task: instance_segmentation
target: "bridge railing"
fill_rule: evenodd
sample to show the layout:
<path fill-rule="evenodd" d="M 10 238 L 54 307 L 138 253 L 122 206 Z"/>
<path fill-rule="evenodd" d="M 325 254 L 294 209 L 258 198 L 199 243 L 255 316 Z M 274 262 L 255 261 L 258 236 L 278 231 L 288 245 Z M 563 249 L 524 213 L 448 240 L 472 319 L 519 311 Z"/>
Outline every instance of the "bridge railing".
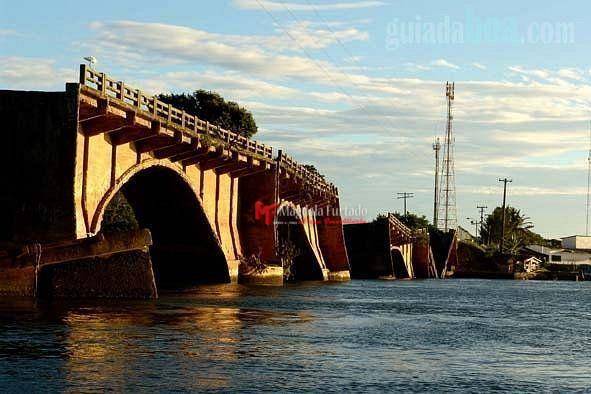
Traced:
<path fill-rule="evenodd" d="M 227 130 L 217 125 L 210 123 L 160 100 L 155 96 L 146 94 L 139 89 L 133 88 L 122 81 L 118 81 L 101 72 L 97 71 L 83 64 L 80 67 L 80 84 L 97 91 L 105 96 L 112 97 L 151 115 L 167 123 L 181 127 L 185 133 L 195 136 L 202 134 L 211 136 L 230 146 L 235 146 L 244 151 L 253 153 L 268 160 L 273 160 L 273 148 L 232 131 Z M 338 189 L 317 172 L 307 168 L 290 157 L 280 152 L 278 158 L 279 166 L 296 178 L 303 182 L 304 186 L 321 192 L 326 195 L 333 197 L 338 196 Z"/>
<path fill-rule="evenodd" d="M 146 112 L 170 124 L 176 125 L 184 129 L 191 135 L 203 134 L 212 136 L 227 144 L 236 146 L 240 149 L 268 159 L 273 159 L 273 149 L 269 146 L 247 138 L 235 132 L 224 129 L 217 125 L 212 124 L 162 101 L 154 96 L 146 94 L 140 90 L 131 87 L 122 82 L 111 78 L 104 73 L 95 70 L 83 64 L 80 68 L 80 84 L 100 92 L 104 95 L 109 96 L 135 107 L 139 110 Z"/>
<path fill-rule="evenodd" d="M 396 243 L 407 243 L 413 240 L 413 231 L 398 219 L 391 213 L 388 214 L 389 227 L 391 234 L 392 241 Z"/>
<path fill-rule="evenodd" d="M 297 179 L 303 181 L 304 185 L 315 189 L 329 196 L 338 197 L 338 189 L 336 186 L 329 182 L 321 175 L 317 172 L 309 169 L 296 161 L 291 157 L 285 154 L 280 151 L 278 158 L 280 168 L 281 168 Z"/>

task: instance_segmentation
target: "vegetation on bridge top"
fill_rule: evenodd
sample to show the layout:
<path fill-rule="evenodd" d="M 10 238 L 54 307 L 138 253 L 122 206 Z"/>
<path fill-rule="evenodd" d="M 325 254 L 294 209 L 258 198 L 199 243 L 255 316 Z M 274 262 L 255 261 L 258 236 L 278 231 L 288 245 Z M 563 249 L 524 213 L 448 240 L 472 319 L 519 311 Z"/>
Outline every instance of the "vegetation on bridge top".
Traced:
<path fill-rule="evenodd" d="M 245 108 L 240 106 L 235 102 L 225 100 L 222 96 L 215 92 L 206 91 L 200 89 L 192 93 L 170 94 L 161 94 L 157 97 L 164 102 L 172 105 L 175 107 L 197 116 L 202 119 L 232 131 L 250 139 L 258 130 L 253 114 Z"/>

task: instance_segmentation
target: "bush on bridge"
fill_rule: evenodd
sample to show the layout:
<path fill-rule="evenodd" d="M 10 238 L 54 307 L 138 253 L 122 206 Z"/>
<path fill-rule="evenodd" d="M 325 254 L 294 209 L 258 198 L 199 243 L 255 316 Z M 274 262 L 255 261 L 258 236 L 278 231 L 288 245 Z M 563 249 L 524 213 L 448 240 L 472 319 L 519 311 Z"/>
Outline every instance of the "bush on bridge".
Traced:
<path fill-rule="evenodd" d="M 258 129 L 252 113 L 245 108 L 232 101 L 225 101 L 223 97 L 216 93 L 203 90 L 197 90 L 192 93 L 170 94 L 162 94 L 157 98 L 177 108 L 194 115 L 203 120 L 219 126 L 227 130 L 230 130 L 249 138 L 256 134 Z"/>

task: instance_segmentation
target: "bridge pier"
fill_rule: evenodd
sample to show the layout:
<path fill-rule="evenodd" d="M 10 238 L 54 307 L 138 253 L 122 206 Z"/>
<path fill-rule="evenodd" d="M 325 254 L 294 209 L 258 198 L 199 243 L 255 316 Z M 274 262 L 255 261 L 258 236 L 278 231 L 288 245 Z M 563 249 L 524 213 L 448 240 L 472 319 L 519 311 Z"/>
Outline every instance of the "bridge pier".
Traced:
<path fill-rule="evenodd" d="M 390 214 L 385 218 L 379 219 L 371 223 L 348 225 L 344 227 L 347 248 L 351 261 L 351 273 L 354 278 L 373 279 L 382 278 L 411 279 L 415 278 L 413 263 L 413 248 L 414 238 L 411 230 Z"/>
<path fill-rule="evenodd" d="M 122 233 L 112 237 L 102 235 L 81 240 L 46 244 L 30 244 L 0 253 L 0 295 L 25 296 L 37 296 L 47 298 L 76 297 L 141 298 L 157 298 L 157 292 L 153 269 L 148 249 L 153 242 L 148 230 Z"/>

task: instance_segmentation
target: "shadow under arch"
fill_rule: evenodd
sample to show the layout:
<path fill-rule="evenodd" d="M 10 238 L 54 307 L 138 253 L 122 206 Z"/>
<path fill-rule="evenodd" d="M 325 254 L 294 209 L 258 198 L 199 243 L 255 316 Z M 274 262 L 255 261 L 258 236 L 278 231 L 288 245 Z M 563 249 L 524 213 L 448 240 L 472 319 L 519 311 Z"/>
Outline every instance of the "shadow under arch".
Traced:
<path fill-rule="evenodd" d="M 117 221 L 125 210 L 132 211 L 131 225 L 149 229 L 152 234 L 153 244 L 150 251 L 156 281 L 158 289 L 169 289 L 186 287 L 201 283 L 221 283 L 230 281 L 227 263 L 219 242 L 206 216 L 199 199 L 185 178 L 170 167 L 154 165 L 141 169 L 126 180 L 116 192 L 109 199 L 101 219 L 101 229 L 105 232 L 118 232 L 121 226 L 113 226 L 113 220 Z"/>
<path fill-rule="evenodd" d="M 404 260 L 403 254 L 401 250 L 397 247 L 391 247 L 391 257 L 393 272 L 394 277 L 400 279 L 406 279 L 410 278 L 406 264 Z"/>
<path fill-rule="evenodd" d="M 313 251 L 306 233 L 301 216 L 296 207 L 290 203 L 284 203 L 279 206 L 276 216 L 277 232 L 279 245 L 283 245 L 287 242 L 292 244 L 298 252 L 292 263 L 292 278 L 296 280 L 323 280 L 323 274 L 322 269 Z"/>

